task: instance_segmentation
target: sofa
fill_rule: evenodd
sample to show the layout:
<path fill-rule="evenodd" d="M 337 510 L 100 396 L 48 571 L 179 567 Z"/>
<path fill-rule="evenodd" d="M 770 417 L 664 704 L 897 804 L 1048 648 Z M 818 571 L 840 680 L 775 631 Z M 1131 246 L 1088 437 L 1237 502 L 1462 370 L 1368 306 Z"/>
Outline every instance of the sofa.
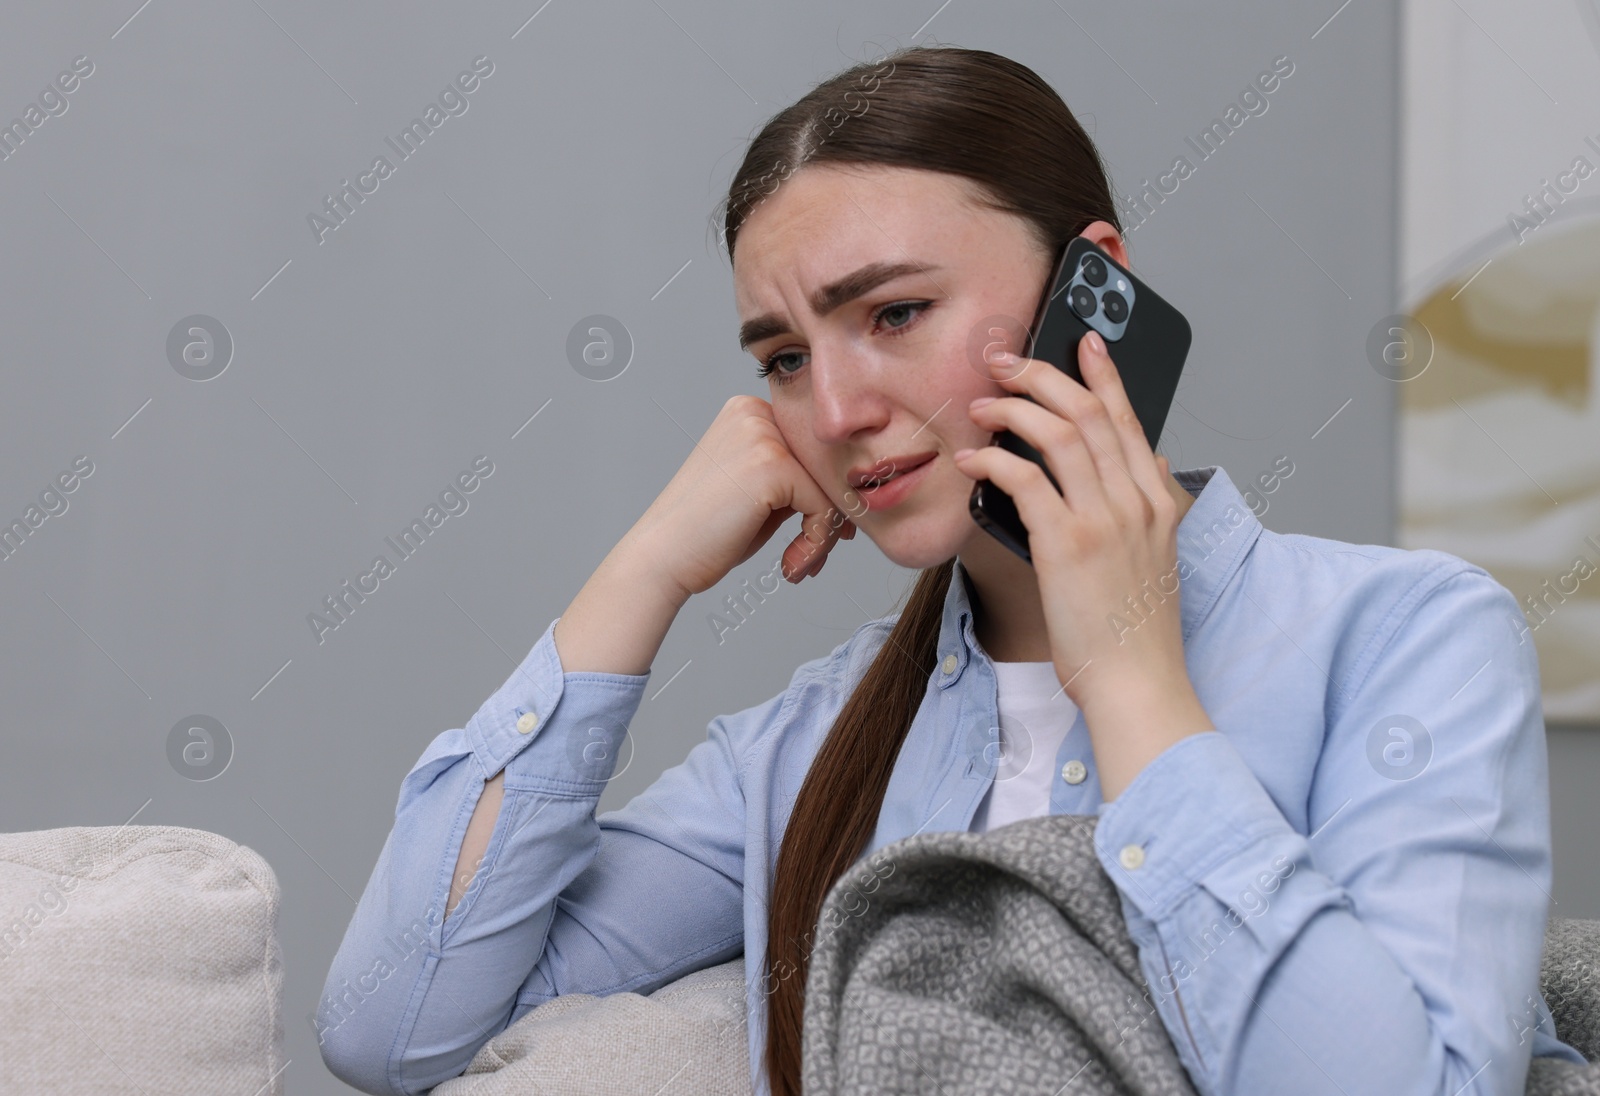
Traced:
<path fill-rule="evenodd" d="M 214 1096 L 283 1096 L 282 964 L 276 933 L 280 891 L 273 871 L 260 855 L 219 835 L 178 826 L 69 827 L 0 836 L 0 1093 L 96 1096 L 181 1093 Z"/>
<path fill-rule="evenodd" d="M 0 1093 L 120 1096 L 127 1093 L 283 1096 L 284 1087 L 283 968 L 276 933 L 280 893 L 274 872 L 260 855 L 219 835 L 178 826 L 80 827 L 0 835 Z M 749 1096 L 742 957 L 686 976 L 650 994 L 565 995 L 538 1007 L 485 1044 L 462 1075 L 433 1088 L 433 1096 L 654 1096 L 662 1092 Z M 1600 1055 L 1600 920 L 1551 919 L 1540 981 L 1560 1037 L 1592 1060 Z"/>

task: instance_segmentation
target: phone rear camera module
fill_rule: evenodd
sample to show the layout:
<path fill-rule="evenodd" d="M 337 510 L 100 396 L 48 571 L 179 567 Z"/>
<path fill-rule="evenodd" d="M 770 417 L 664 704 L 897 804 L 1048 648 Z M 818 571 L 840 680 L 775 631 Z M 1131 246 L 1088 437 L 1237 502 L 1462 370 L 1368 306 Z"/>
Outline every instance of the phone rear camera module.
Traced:
<path fill-rule="evenodd" d="M 1132 310 L 1137 301 L 1137 292 L 1127 272 L 1114 260 L 1080 239 L 1069 244 L 1069 253 L 1076 254 L 1075 266 L 1062 260 L 1062 278 L 1068 284 L 1055 290 L 1051 300 L 1055 303 L 1063 293 L 1073 316 L 1085 326 L 1097 330 L 1109 344 L 1123 338 Z M 1071 273 L 1070 280 L 1064 277 L 1069 269 Z"/>
<path fill-rule="evenodd" d="M 1087 318 L 1093 315 L 1097 309 L 1097 302 L 1096 297 L 1092 290 L 1081 284 L 1072 286 L 1070 293 L 1070 302 L 1073 309 L 1080 317 Z"/>
<path fill-rule="evenodd" d="M 1129 310 L 1126 298 L 1120 293 L 1114 290 L 1108 290 L 1103 294 L 1102 301 L 1107 319 L 1116 324 L 1120 324 L 1127 319 Z M 1076 298 L 1073 303 L 1076 309 Z M 1087 314 L 1080 311 L 1081 316 Z"/>

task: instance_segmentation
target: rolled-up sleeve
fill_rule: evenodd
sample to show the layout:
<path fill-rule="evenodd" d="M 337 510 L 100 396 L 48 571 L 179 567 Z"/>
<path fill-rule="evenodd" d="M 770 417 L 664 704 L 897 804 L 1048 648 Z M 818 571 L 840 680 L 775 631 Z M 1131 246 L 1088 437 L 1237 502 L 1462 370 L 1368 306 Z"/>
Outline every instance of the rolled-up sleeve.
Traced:
<path fill-rule="evenodd" d="M 1476 568 L 1424 577 L 1402 598 L 1385 633 L 1374 638 L 1330 694 L 1327 733 L 1308 802 L 1308 837 L 1290 824 L 1222 728 L 1180 739 L 1149 763 L 1115 800 L 1098 807 L 1096 854 L 1118 889 L 1156 1008 L 1198 1090 L 1206 1094 L 1271 1092 L 1462 1096 L 1522 1092 L 1535 1042 L 1566 1060 L 1584 1060 L 1557 1040 L 1539 992 L 1539 969 L 1548 915 L 1551 872 L 1547 760 L 1536 657 L 1513 596 Z"/>

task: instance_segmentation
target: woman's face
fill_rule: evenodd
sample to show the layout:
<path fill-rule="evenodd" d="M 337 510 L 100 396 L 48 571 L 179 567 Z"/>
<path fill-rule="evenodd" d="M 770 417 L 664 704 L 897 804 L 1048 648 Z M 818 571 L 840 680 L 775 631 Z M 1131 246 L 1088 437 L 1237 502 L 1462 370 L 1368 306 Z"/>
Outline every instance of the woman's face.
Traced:
<path fill-rule="evenodd" d="M 837 506 L 897 565 L 919 569 L 945 561 L 985 534 L 968 514 L 973 480 L 955 468 L 951 453 L 988 444 L 991 432 L 974 424 L 967 411 L 971 399 L 1009 394 L 988 372 L 981 347 L 999 341 L 1019 352 L 1054 258 L 1031 237 L 1022 218 L 975 204 L 973 183 L 953 175 L 903 167 L 811 165 L 788 177 L 748 216 L 737 238 L 733 281 L 742 339 L 759 364 L 770 361 L 769 392 L 776 422 L 794 456 Z M 851 473 L 875 469 L 881 475 L 912 468 L 906 482 L 871 491 L 853 487 Z M 1083 232 L 1125 264 L 1120 236 L 1103 220 Z M 898 269 L 885 279 L 873 268 Z"/>

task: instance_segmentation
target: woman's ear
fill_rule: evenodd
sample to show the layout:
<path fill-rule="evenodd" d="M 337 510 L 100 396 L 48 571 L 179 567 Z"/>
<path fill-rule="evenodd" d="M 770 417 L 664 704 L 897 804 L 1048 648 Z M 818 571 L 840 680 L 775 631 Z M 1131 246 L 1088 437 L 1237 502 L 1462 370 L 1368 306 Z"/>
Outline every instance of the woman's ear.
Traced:
<path fill-rule="evenodd" d="M 1085 228 L 1079 235 L 1085 237 L 1108 254 L 1119 264 L 1125 268 L 1129 265 L 1122 237 L 1115 227 L 1108 222 L 1098 219 Z"/>

